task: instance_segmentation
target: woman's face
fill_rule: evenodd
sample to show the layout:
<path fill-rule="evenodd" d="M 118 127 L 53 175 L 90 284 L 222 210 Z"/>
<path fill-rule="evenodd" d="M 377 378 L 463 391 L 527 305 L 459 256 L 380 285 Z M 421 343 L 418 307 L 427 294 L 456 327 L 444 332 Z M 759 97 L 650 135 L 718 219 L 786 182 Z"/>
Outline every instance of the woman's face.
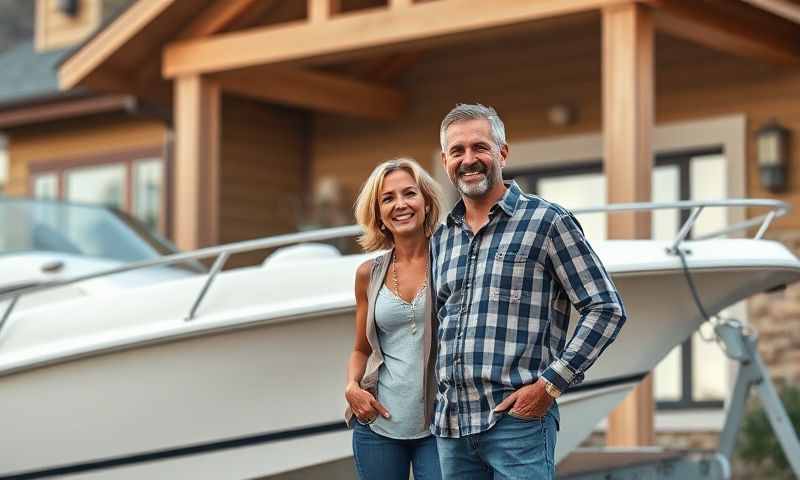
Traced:
<path fill-rule="evenodd" d="M 396 238 L 402 236 L 413 235 L 417 234 L 424 229 L 427 206 L 418 185 L 406 170 L 395 170 L 384 177 L 383 185 L 378 197 L 378 202 L 381 222 Z"/>

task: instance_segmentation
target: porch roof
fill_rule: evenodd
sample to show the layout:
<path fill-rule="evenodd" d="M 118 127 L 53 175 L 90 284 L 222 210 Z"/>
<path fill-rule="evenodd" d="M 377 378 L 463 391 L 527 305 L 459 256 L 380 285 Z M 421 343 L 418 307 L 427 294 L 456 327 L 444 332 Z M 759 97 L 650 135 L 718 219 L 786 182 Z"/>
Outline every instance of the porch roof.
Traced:
<path fill-rule="evenodd" d="M 500 0 L 489 7 L 473 0 L 386 0 L 383 7 L 342 12 L 334 9 L 348 0 L 309 0 L 305 2 L 277 0 L 138 0 L 114 21 L 63 62 L 58 72 L 62 90 L 83 86 L 100 91 L 129 93 L 167 103 L 171 102 L 171 79 L 183 75 L 205 75 L 220 83 L 223 90 L 266 101 L 326 111 L 389 119 L 403 109 L 405 101 L 401 93 L 373 81 L 331 74 L 312 67 L 378 55 L 390 55 L 408 52 L 483 30 L 491 30 L 637 2 L 653 8 L 658 29 L 716 49 L 778 63 L 800 63 L 800 0 L 706 0 L 701 5 L 692 0 Z M 282 9 L 302 9 L 280 21 L 252 21 Z M 275 81 L 263 86 L 265 69 L 275 73 Z M 349 3 L 370 5 L 378 0 L 349 0 Z M 358 110 L 362 104 L 381 106 Z"/>

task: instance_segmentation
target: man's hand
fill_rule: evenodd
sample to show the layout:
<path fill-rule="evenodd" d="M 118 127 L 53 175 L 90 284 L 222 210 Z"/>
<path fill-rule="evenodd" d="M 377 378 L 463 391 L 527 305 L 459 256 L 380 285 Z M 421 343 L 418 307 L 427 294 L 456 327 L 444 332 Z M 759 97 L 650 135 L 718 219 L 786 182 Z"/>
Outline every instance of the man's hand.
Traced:
<path fill-rule="evenodd" d="M 545 390 L 545 382 L 542 378 L 533 384 L 527 385 L 518 389 L 506 398 L 495 408 L 495 412 L 502 412 L 510 409 L 510 413 L 522 417 L 532 418 L 535 417 L 543 417 L 546 413 L 554 400 Z"/>
<path fill-rule="evenodd" d="M 347 385 L 345 392 L 345 396 L 347 401 L 356 417 L 363 423 L 371 423 L 380 414 L 385 418 L 389 418 L 390 414 L 386 408 L 379 402 L 374 397 L 371 393 L 363 389 L 356 383 L 353 382 Z"/>

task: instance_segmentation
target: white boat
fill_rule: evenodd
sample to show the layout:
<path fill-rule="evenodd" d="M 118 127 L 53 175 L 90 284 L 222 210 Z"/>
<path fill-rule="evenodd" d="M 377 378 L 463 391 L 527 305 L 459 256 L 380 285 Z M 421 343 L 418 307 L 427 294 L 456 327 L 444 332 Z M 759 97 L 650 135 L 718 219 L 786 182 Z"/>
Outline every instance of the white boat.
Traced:
<path fill-rule="evenodd" d="M 0 255 L 0 324 L 0 479 L 45 477 L 123 479 L 160 478 L 336 478 L 331 469 L 352 455 L 350 436 L 343 423 L 345 366 L 353 343 L 354 270 L 369 255 L 341 255 L 330 246 L 310 243 L 279 250 L 259 266 L 220 271 L 228 255 L 243 251 L 331 239 L 358 232 L 354 226 L 270 238 L 125 263 L 110 259 L 103 272 L 83 265 L 77 276 L 22 281 L 7 267 L 22 258 L 47 264 L 89 261 L 46 251 Z M 606 241 L 594 245 L 625 300 L 629 318 L 617 340 L 588 372 L 584 383 L 568 391 L 559 401 L 562 420 L 557 449 L 558 461 L 571 452 L 653 367 L 676 345 L 688 338 L 704 320 L 695 303 L 676 247 L 688 252 L 684 255 L 704 308 L 712 314 L 752 295 L 800 280 L 800 261 L 781 244 L 760 239 L 768 223 L 787 208 L 781 202 L 740 200 L 701 204 L 684 202 L 664 206 L 636 205 L 606 207 L 604 211 L 663 208 L 694 208 L 697 213 L 705 206 L 767 206 L 773 211 L 744 225 L 761 225 L 755 239 L 717 238 L 683 241 L 697 215 L 693 215 L 674 241 Z M 173 267 L 183 261 L 214 257 L 218 258 L 208 274 Z"/>

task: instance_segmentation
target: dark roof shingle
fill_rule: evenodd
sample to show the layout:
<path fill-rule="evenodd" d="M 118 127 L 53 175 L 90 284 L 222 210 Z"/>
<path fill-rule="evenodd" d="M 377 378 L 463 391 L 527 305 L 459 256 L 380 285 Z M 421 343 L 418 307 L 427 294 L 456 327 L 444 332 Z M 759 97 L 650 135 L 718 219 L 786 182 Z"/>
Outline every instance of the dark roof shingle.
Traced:
<path fill-rule="evenodd" d="M 0 108 L 11 103 L 15 104 L 44 97 L 52 96 L 59 93 L 57 73 L 57 65 L 61 58 L 69 52 L 69 48 L 44 52 L 35 51 L 33 41 L 26 41 L 20 43 L 6 52 L 0 54 Z"/>

